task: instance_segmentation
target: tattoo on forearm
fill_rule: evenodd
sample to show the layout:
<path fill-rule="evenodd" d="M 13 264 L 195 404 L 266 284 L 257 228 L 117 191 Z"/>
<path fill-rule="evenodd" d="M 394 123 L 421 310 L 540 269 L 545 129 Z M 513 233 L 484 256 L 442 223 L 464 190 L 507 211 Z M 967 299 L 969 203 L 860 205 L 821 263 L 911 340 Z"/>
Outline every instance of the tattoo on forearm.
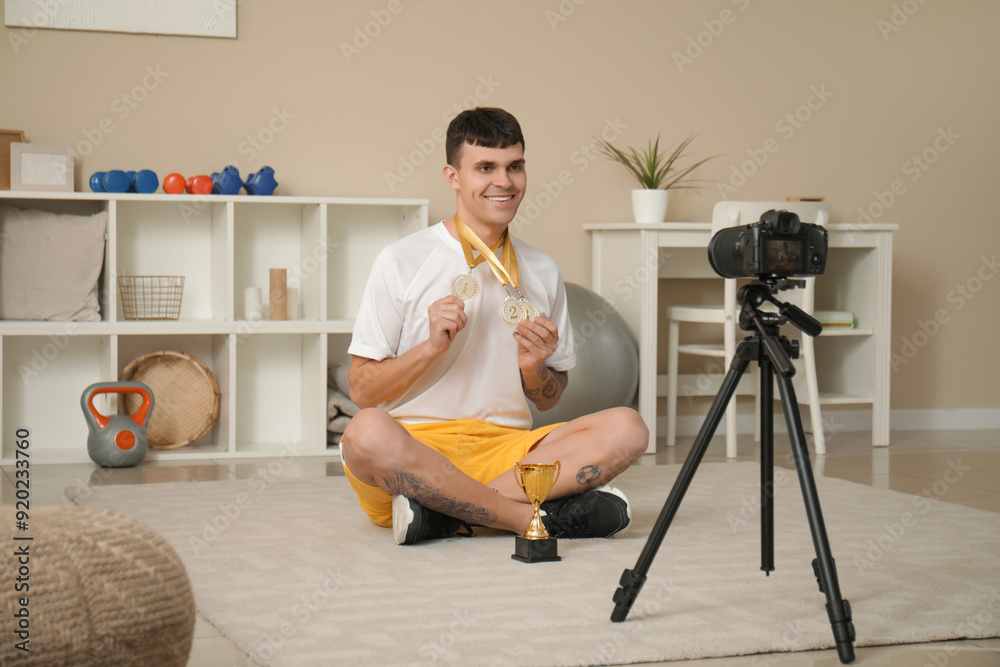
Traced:
<path fill-rule="evenodd" d="M 590 485 L 599 480 L 601 475 L 601 468 L 597 465 L 588 465 L 581 468 L 576 475 L 577 482 L 582 486 Z"/>
<path fill-rule="evenodd" d="M 393 495 L 402 495 L 428 508 L 473 524 L 494 525 L 497 520 L 496 515 L 485 508 L 464 500 L 445 496 L 446 490 L 434 487 L 422 478 L 412 473 L 396 470 L 389 470 L 384 473 L 379 481 L 380 488 Z"/>
<path fill-rule="evenodd" d="M 539 375 L 541 382 L 541 387 L 530 389 L 525 388 L 524 392 L 527 398 L 537 405 L 542 401 L 547 401 L 558 397 L 567 384 L 568 380 L 567 372 L 561 371 L 555 371 L 544 365 Z"/>

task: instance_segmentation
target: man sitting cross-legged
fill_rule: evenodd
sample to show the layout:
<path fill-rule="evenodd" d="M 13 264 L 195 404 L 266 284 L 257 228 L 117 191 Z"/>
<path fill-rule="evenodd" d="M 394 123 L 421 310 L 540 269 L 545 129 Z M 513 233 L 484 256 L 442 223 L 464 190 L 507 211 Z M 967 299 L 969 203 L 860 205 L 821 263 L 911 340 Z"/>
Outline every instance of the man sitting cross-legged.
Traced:
<path fill-rule="evenodd" d="M 649 433 L 639 414 L 630 408 L 613 408 L 565 422 L 532 430 L 528 399 L 541 411 L 557 405 L 576 360 L 571 333 L 565 290 L 559 269 L 551 258 L 509 234 L 508 228 L 526 191 L 524 140 L 517 119 L 501 109 L 479 108 L 461 112 L 448 127 L 444 176 L 456 193 L 456 213 L 450 218 L 388 246 L 377 256 L 364 293 L 349 350 L 352 360 L 349 376 L 351 398 L 364 409 L 351 419 L 341 444 L 347 475 L 365 512 L 378 524 L 393 527 L 396 543 L 409 544 L 429 538 L 450 536 L 474 524 L 524 534 L 534 513 L 513 472 L 514 463 L 560 463 L 563 471 L 542 507 L 544 524 L 552 537 L 608 537 L 626 528 L 632 514 L 622 491 L 605 485 L 644 454 Z"/>

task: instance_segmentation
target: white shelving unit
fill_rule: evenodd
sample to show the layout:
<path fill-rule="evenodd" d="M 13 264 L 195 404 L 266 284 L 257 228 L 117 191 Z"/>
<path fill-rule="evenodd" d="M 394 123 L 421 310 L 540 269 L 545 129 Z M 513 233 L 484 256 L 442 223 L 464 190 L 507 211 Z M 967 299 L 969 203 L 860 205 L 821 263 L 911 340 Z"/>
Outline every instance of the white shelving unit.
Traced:
<path fill-rule="evenodd" d="M 817 372 L 821 405 L 860 405 L 872 408 L 872 446 L 889 445 L 890 349 L 892 262 L 892 233 L 899 228 L 894 222 L 868 225 L 829 224 L 829 253 L 825 275 L 816 281 L 815 308 L 819 310 L 838 310 L 854 312 L 856 328 L 843 330 L 828 328 L 815 340 Z M 682 289 L 682 279 L 719 279 L 709 266 L 705 253 L 711 234 L 711 224 L 704 222 L 684 223 L 599 223 L 583 225 L 592 235 L 593 259 L 593 289 L 615 306 L 632 328 L 639 342 L 640 367 L 638 408 L 650 430 L 649 452 L 656 451 L 657 411 L 658 384 L 665 386 L 665 376 L 656 376 L 660 279 L 671 279 L 669 289 Z M 800 402 L 808 402 L 808 393 L 803 383 L 805 373 L 795 374 L 796 395 Z M 782 331 L 792 339 L 799 334 L 791 325 Z"/>
<path fill-rule="evenodd" d="M 87 429 L 80 407 L 80 395 L 91 383 L 117 380 L 124 367 L 135 358 L 161 349 L 185 351 L 203 361 L 214 374 L 221 390 L 221 414 L 213 429 L 196 443 L 177 450 L 150 450 L 147 459 L 184 459 L 326 454 L 326 394 L 328 362 L 344 359 L 356 313 L 374 256 L 386 245 L 427 226 L 428 202 L 423 199 L 336 198 L 0 192 L 0 203 L 55 212 L 83 214 L 108 211 L 108 228 L 104 268 L 100 281 L 102 322 L 0 321 L 0 431 L 2 435 L 2 464 L 13 464 L 16 429 L 31 429 L 32 462 L 87 462 Z M 169 321 L 125 321 L 117 291 L 117 275 L 185 275 L 180 319 Z M 289 285 L 299 289 L 299 318 L 293 321 L 246 321 L 243 295 L 246 287 L 261 287 L 267 301 L 270 268 L 287 268 Z M 115 410 L 113 398 L 101 411 Z"/>

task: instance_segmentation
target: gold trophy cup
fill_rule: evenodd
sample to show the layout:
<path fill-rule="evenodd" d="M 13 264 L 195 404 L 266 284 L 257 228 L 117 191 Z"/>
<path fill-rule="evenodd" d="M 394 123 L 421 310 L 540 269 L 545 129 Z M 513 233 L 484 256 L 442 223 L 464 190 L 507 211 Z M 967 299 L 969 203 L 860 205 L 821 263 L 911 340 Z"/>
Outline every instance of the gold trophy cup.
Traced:
<path fill-rule="evenodd" d="M 559 476 L 560 462 L 556 461 L 552 464 L 526 464 L 516 463 L 513 471 L 516 480 L 532 504 L 534 511 L 532 520 L 524 536 L 515 536 L 515 553 L 511 555 L 513 559 L 529 563 L 562 560 L 557 554 L 557 540 L 549 535 L 541 519 L 540 506 L 550 492 Z"/>

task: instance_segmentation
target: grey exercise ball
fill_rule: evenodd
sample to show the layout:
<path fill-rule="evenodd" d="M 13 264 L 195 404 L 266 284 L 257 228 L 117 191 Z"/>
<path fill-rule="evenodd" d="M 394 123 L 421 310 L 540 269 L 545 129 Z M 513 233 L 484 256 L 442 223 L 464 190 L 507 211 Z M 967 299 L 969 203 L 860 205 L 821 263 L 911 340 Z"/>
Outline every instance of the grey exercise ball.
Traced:
<path fill-rule="evenodd" d="M 637 393 L 639 373 L 639 360 L 637 340 L 622 317 L 608 301 L 591 290 L 572 283 L 565 284 L 577 360 L 576 366 L 569 371 L 569 382 L 558 405 L 548 411 L 540 412 L 529 402 L 535 427 L 566 421 L 612 407 L 633 405 Z"/>

